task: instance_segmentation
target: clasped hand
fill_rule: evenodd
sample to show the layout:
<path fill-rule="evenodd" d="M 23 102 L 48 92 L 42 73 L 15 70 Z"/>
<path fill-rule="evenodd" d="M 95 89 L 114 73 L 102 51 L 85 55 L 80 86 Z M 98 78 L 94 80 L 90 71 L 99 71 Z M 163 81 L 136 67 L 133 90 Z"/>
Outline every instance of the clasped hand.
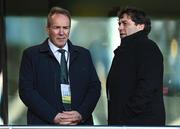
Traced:
<path fill-rule="evenodd" d="M 80 121 L 81 123 L 82 118 L 81 114 L 79 112 L 75 111 L 64 111 L 61 113 L 59 113 L 55 116 L 54 121 L 55 124 L 66 125 L 77 125 Z"/>

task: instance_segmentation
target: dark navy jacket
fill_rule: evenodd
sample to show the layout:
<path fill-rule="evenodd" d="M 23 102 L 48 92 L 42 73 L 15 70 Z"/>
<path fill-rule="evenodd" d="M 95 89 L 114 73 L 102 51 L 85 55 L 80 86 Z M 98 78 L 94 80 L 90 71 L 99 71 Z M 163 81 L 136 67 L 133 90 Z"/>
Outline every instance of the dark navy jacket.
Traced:
<path fill-rule="evenodd" d="M 45 42 L 39 45 L 31 47 L 25 50 L 24 50 L 20 69 L 19 82 L 19 94 L 21 99 L 28 108 L 27 119 L 27 124 L 37 124 L 42 125 L 49 124 L 53 124 L 53 120 L 57 113 L 64 111 L 64 108 L 61 100 L 60 81 L 60 66 L 58 62 L 54 56 L 48 45 L 47 39 Z M 93 124 L 92 117 L 92 113 L 97 103 L 100 96 L 101 86 L 96 72 L 89 52 L 87 49 L 77 46 L 72 45 L 72 43 L 68 40 L 69 51 L 70 53 L 69 76 L 70 80 L 71 92 L 72 110 L 76 110 L 81 114 L 83 118 L 83 123 L 80 124 L 85 124 L 89 125 Z"/>

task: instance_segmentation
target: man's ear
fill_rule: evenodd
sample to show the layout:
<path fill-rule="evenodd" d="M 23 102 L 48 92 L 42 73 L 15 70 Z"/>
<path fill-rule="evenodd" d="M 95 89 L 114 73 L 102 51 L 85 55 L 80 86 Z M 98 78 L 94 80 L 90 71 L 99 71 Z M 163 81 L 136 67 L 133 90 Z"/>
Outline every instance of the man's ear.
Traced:
<path fill-rule="evenodd" d="M 145 26 L 144 24 L 138 24 L 138 28 L 139 30 L 143 30 Z"/>
<path fill-rule="evenodd" d="M 47 27 L 45 29 L 48 34 L 49 32 L 49 27 L 45 26 Z"/>

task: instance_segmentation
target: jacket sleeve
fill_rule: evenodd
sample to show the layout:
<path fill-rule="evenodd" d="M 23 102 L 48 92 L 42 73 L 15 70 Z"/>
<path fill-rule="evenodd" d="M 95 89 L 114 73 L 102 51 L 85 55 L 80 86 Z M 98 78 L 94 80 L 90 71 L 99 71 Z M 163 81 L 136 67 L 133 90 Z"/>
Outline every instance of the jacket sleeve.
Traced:
<path fill-rule="evenodd" d="M 139 51 L 137 61 L 138 61 L 136 77 L 137 86 L 134 92 L 134 93 L 129 99 L 127 103 L 125 111 L 128 115 L 132 117 L 138 114 L 140 114 L 145 110 L 146 110 L 153 100 L 154 99 L 153 97 L 158 95 L 156 94 L 160 94 L 157 96 L 163 96 L 162 92 L 163 84 L 163 58 L 162 54 L 157 46 L 153 44 L 153 46 L 150 42 L 151 45 L 146 46 L 140 50 Z"/>
<path fill-rule="evenodd" d="M 89 50 L 87 56 L 87 57 L 89 61 L 89 65 L 90 67 L 89 72 L 90 76 L 88 84 L 88 88 L 87 93 L 82 104 L 78 110 L 78 111 L 82 116 L 84 121 L 90 117 L 92 113 L 95 108 L 101 94 L 101 85 L 97 74 L 92 61 L 91 56 L 89 52 Z"/>
<path fill-rule="evenodd" d="M 31 51 L 25 50 L 23 53 L 20 69 L 19 78 L 19 93 L 20 97 L 23 102 L 28 108 L 28 110 L 29 110 L 38 116 L 40 119 L 45 121 L 49 123 L 52 123 L 54 118 L 58 112 L 54 109 L 52 107 L 37 91 L 35 88 L 37 86 L 35 86 L 37 82 L 36 83 L 35 75 L 36 71 L 35 70 L 35 62 L 33 58 L 34 57 Z"/>

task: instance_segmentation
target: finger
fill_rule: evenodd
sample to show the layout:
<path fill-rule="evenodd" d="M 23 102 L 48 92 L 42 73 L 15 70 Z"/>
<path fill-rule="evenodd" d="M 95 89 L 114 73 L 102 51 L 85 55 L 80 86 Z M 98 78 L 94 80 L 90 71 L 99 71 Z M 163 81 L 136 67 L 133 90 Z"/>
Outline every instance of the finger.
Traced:
<path fill-rule="evenodd" d="M 73 123 L 71 122 L 63 121 L 62 123 L 62 121 L 58 123 L 61 125 L 71 125 Z"/>
<path fill-rule="evenodd" d="M 63 111 L 63 113 L 70 114 L 78 114 L 78 112 L 76 111 Z"/>
<path fill-rule="evenodd" d="M 62 113 L 60 117 L 62 119 L 71 119 L 72 117 L 72 115 L 70 114 Z"/>
<path fill-rule="evenodd" d="M 79 123 L 76 122 L 74 122 L 69 125 L 77 125 Z"/>

